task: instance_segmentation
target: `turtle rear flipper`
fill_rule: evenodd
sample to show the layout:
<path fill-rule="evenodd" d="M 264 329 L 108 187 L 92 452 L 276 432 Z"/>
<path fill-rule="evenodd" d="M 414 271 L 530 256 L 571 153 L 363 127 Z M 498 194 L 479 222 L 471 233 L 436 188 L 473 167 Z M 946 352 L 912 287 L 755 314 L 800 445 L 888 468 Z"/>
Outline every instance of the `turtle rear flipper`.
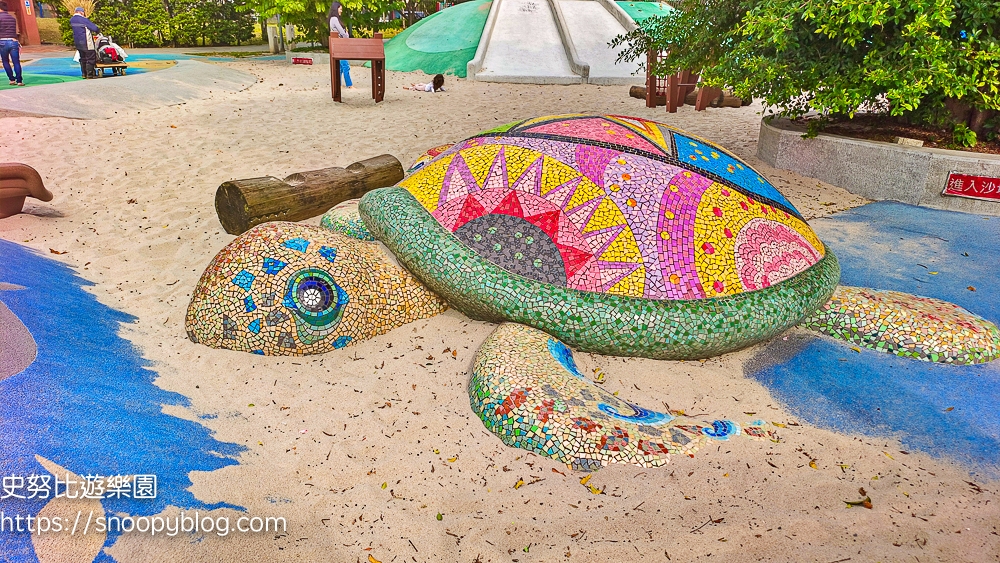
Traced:
<path fill-rule="evenodd" d="M 942 300 L 899 292 L 846 286 L 838 286 L 829 302 L 802 322 L 800 326 L 868 349 L 884 351 L 903 357 L 935 362 L 955 364 L 972 364 L 989 362 L 1000 357 L 1000 331 L 997 326 L 957 305 Z"/>

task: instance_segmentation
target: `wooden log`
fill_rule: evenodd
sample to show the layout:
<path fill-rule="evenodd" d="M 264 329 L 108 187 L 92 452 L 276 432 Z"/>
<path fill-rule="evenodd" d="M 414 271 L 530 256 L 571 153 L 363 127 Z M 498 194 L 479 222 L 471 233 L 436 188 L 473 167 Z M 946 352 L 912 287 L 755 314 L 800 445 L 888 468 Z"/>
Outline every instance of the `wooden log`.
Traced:
<path fill-rule="evenodd" d="M 629 95 L 634 98 L 645 100 L 647 99 L 646 92 L 646 87 L 642 86 L 631 86 L 630 88 Z M 666 104 L 666 95 L 662 96 L 655 96 L 655 103 L 657 105 L 653 107 L 664 105 Z"/>
<path fill-rule="evenodd" d="M 227 233 L 239 235 L 257 225 L 272 221 L 298 221 L 320 215 L 341 202 L 357 198 L 374 189 L 391 186 L 403 179 L 404 173 L 401 163 L 392 155 L 382 155 L 352 164 L 346 168 L 335 167 L 293 174 L 281 180 L 272 176 L 228 181 L 219 186 L 215 199 L 215 205 L 220 221 Z"/>

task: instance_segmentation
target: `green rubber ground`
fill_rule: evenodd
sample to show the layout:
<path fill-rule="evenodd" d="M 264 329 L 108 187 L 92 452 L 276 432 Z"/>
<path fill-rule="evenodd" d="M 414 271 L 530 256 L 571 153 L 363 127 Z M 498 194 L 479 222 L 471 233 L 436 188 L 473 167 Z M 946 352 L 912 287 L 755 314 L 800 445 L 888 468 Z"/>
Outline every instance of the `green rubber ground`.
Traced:
<path fill-rule="evenodd" d="M 82 80 L 82 77 L 75 77 L 56 75 L 43 74 L 23 73 L 22 78 L 26 87 Z M 0 72 L 0 91 L 17 88 L 19 87 L 8 85 L 7 75 Z"/>
<path fill-rule="evenodd" d="M 474 0 L 445 9 L 421 20 L 387 42 L 385 48 L 387 69 L 395 71 L 422 71 L 428 74 L 451 74 L 462 78 L 466 77 L 468 63 L 475 55 L 493 0 Z"/>
<path fill-rule="evenodd" d="M 639 22 L 649 17 L 666 15 L 674 9 L 665 3 L 653 2 L 634 2 L 618 1 L 617 3 L 634 21 Z"/>

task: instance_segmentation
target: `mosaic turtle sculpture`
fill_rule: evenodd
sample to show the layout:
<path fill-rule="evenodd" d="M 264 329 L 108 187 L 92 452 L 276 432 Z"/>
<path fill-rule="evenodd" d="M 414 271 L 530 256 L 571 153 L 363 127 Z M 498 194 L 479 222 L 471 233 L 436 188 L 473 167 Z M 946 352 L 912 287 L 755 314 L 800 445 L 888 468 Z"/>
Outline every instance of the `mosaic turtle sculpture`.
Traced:
<path fill-rule="evenodd" d="M 588 470 L 619 461 L 647 466 L 665 463 L 670 453 L 690 453 L 706 441 L 744 434 L 759 437 L 766 431 L 758 424 L 740 425 L 730 421 L 697 422 L 674 413 L 651 412 L 607 393 L 578 373 L 570 348 L 603 354 L 668 359 L 704 358 L 736 350 L 770 338 L 798 324 L 866 346 L 935 361 L 962 363 L 990 361 L 1000 352 L 1000 333 L 994 325 L 950 303 L 902 294 L 838 287 L 840 266 L 791 203 L 751 167 L 722 148 L 667 125 L 625 116 L 548 116 L 509 124 L 424 154 L 399 185 L 374 191 L 330 210 L 319 227 L 271 222 L 244 233 L 216 256 L 195 288 L 185 323 L 191 340 L 215 347 L 278 355 L 323 353 L 453 307 L 472 318 L 503 323 L 484 343 L 474 360 L 469 391 L 473 410 L 501 440 Z"/>

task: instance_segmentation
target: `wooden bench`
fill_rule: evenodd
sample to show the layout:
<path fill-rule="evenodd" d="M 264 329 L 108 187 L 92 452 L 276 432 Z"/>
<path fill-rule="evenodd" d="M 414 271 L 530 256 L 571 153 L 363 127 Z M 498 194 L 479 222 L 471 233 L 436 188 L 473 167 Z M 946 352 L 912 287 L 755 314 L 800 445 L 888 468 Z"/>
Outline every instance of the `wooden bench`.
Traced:
<path fill-rule="evenodd" d="M 697 88 L 698 90 L 695 106 L 695 111 L 702 111 L 709 107 L 710 103 L 722 94 L 721 89 L 702 86 L 698 87 L 700 77 L 698 73 L 685 70 L 666 77 L 659 77 L 652 75 L 651 70 L 655 63 L 665 57 L 666 53 L 650 50 L 647 54 L 646 77 L 646 106 L 652 108 L 665 103 L 667 112 L 675 113 L 678 107 L 684 105 L 686 96 Z"/>
<path fill-rule="evenodd" d="M 341 103 L 341 82 L 339 74 L 340 60 L 366 60 L 371 62 L 372 95 L 376 103 L 383 101 L 385 90 L 385 55 L 382 34 L 376 33 L 373 38 L 341 38 L 335 34 L 331 34 L 329 43 L 332 91 L 333 100 Z"/>

